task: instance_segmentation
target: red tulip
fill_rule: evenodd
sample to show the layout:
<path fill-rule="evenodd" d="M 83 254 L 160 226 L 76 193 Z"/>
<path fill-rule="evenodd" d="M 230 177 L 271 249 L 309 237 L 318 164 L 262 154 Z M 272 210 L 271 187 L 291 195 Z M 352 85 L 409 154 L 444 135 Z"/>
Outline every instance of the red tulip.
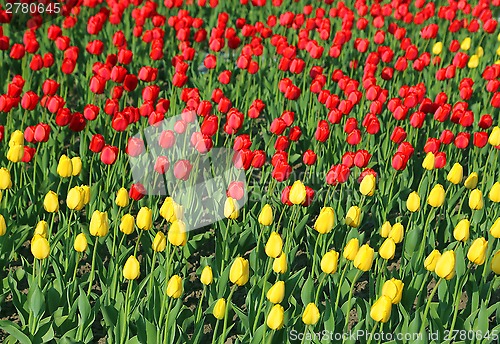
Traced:
<path fill-rule="evenodd" d="M 313 151 L 309 149 L 305 151 L 303 155 L 303 160 L 304 164 L 309 165 L 314 165 L 317 159 L 317 154 Z"/>
<path fill-rule="evenodd" d="M 164 174 L 169 169 L 170 165 L 168 158 L 165 156 L 158 156 L 155 163 L 154 168 L 156 172 L 160 174 Z"/>
<path fill-rule="evenodd" d="M 91 142 L 90 140 L 89 148 L 92 152 L 97 153 L 101 152 L 104 147 L 105 143 L 105 141 L 104 137 L 100 134 L 94 134 L 92 137 Z"/>
<path fill-rule="evenodd" d="M 144 186 L 140 183 L 135 183 L 133 184 L 132 184 L 129 191 L 129 195 L 133 200 L 138 201 L 143 198 L 146 194 L 146 190 Z"/>
<path fill-rule="evenodd" d="M 102 150 L 100 154 L 100 158 L 103 163 L 107 165 L 109 165 L 114 164 L 117 158 L 119 151 L 118 147 L 107 145 L 105 145 Z"/>
<path fill-rule="evenodd" d="M 174 164 L 174 175 L 177 179 L 186 181 L 189 177 L 192 169 L 192 167 L 191 163 L 187 160 L 183 159 L 178 161 Z"/>

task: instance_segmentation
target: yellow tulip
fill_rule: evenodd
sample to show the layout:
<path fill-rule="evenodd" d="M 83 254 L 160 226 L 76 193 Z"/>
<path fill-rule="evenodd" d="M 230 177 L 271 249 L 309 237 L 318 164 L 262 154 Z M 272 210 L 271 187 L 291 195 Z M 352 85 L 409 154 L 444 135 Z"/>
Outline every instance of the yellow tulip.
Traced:
<path fill-rule="evenodd" d="M 460 184 L 463 178 L 463 168 L 460 163 L 455 163 L 449 172 L 447 176 L 447 180 L 452 183 L 455 184 Z"/>
<path fill-rule="evenodd" d="M 217 300 L 213 309 L 212 313 L 216 319 L 220 320 L 224 319 L 225 315 L 226 305 L 226 300 L 223 298 L 221 298 Z"/>
<path fill-rule="evenodd" d="M 351 227 L 356 228 L 360 225 L 361 215 L 361 209 L 357 206 L 351 206 L 346 215 L 345 221 L 346 225 L 350 226 Z"/>
<path fill-rule="evenodd" d="M 273 270 L 275 273 L 284 274 L 287 270 L 288 265 L 287 264 L 287 258 L 285 253 L 283 252 L 282 252 L 279 257 L 275 258 L 273 262 Z"/>
<path fill-rule="evenodd" d="M 283 246 L 283 242 L 281 236 L 276 232 L 272 232 L 265 246 L 265 249 L 266 255 L 272 258 L 276 258 L 281 254 Z"/>
<path fill-rule="evenodd" d="M 284 281 L 278 281 L 269 289 L 266 295 L 267 298 L 271 303 L 278 304 L 282 302 L 284 298 L 285 294 L 285 285 Z"/>
<path fill-rule="evenodd" d="M 433 54 L 437 55 L 441 54 L 443 47 L 443 43 L 441 42 L 436 42 L 433 46 L 432 50 Z"/>
<path fill-rule="evenodd" d="M 158 231 L 153 241 L 152 246 L 153 251 L 158 252 L 162 252 L 165 250 L 166 246 L 166 238 L 163 232 L 159 231 Z"/>
<path fill-rule="evenodd" d="M 137 215 L 136 222 L 136 224 L 139 229 L 146 230 L 150 230 L 152 227 L 152 211 L 150 208 L 146 207 L 142 207 L 139 211 Z"/>
<path fill-rule="evenodd" d="M 475 189 L 471 191 L 469 198 L 469 207 L 473 210 L 480 210 L 482 209 L 484 204 L 483 201 L 482 193 L 479 189 Z"/>
<path fill-rule="evenodd" d="M 41 235 L 42 237 L 47 238 L 48 227 L 48 223 L 46 221 L 42 220 L 38 222 L 35 228 L 34 235 L 37 234 Z M 3 215 L 2 218 L 3 220 Z"/>
<path fill-rule="evenodd" d="M 500 238 L 500 216 L 493 224 L 490 229 L 490 232 L 492 236 L 496 238 Z"/>
<path fill-rule="evenodd" d="M 81 233 L 77 235 L 74 242 L 74 247 L 75 251 L 79 252 L 83 252 L 87 250 L 88 244 L 87 239 L 84 233 Z"/>
<path fill-rule="evenodd" d="M 462 219 L 455 227 L 453 233 L 455 240 L 464 242 L 468 240 L 469 239 L 470 227 L 470 221 L 467 219 Z"/>
<path fill-rule="evenodd" d="M 422 163 L 422 167 L 427 170 L 433 170 L 435 165 L 435 156 L 432 152 L 428 152 Z"/>
<path fill-rule="evenodd" d="M 390 318 L 392 307 L 392 302 L 390 298 L 387 296 L 383 295 L 371 306 L 370 313 L 370 317 L 375 321 L 384 323 L 388 321 Z"/>
<path fill-rule="evenodd" d="M 491 188 L 488 196 L 490 200 L 496 203 L 500 202 L 500 182 L 496 182 Z"/>
<path fill-rule="evenodd" d="M 133 232 L 135 224 L 135 220 L 133 216 L 130 214 L 126 214 L 122 216 L 119 228 L 120 228 L 120 231 L 127 235 L 131 234 Z"/>
<path fill-rule="evenodd" d="M 42 237 L 41 235 L 35 234 L 32 239 L 31 242 L 31 251 L 33 255 L 35 258 L 40 260 L 44 259 L 48 257 L 50 252 L 50 247 L 49 243 L 46 238 Z"/>
<path fill-rule="evenodd" d="M 359 249 L 354 260 L 354 266 L 358 269 L 365 272 L 370 270 L 373 262 L 374 256 L 374 250 L 367 244 L 363 244 Z"/>
<path fill-rule="evenodd" d="M 424 262 L 424 266 L 426 270 L 431 271 L 431 272 L 434 271 L 436 266 L 437 262 L 441 256 L 441 253 L 437 250 L 435 249 L 427 256 Z"/>
<path fill-rule="evenodd" d="M 368 196 L 373 196 L 375 191 L 376 185 L 376 179 L 374 175 L 372 174 L 367 174 L 362 180 L 360 184 L 360 191 L 363 195 Z"/>
<path fill-rule="evenodd" d="M 315 222 L 314 227 L 314 229 L 320 233 L 320 234 L 324 234 L 328 233 L 333 229 L 334 225 L 334 212 L 333 208 L 329 207 L 323 207 L 321 210 L 319 215 Z"/>
<path fill-rule="evenodd" d="M 224 209 L 224 216 L 229 219 L 237 219 L 239 215 L 239 211 L 237 203 L 232 197 L 228 197 L 225 202 Z"/>
<path fill-rule="evenodd" d="M 319 321 L 320 317 L 319 309 L 317 307 L 314 303 L 309 303 L 306 307 L 303 313 L 302 317 L 302 321 L 307 325 L 314 325 Z"/>
<path fill-rule="evenodd" d="M 479 64 L 479 56 L 474 54 L 469 59 L 468 64 L 468 68 L 473 69 L 477 68 Z"/>
<path fill-rule="evenodd" d="M 59 162 L 57 168 L 57 172 L 60 177 L 66 178 L 72 176 L 72 164 L 71 159 L 66 156 L 67 155 L 62 155 L 59 160 Z"/>
<path fill-rule="evenodd" d="M 139 262 L 135 256 L 131 255 L 127 260 L 124 266 L 123 271 L 123 277 L 128 280 L 133 280 L 137 279 L 140 275 L 140 266 Z"/>
<path fill-rule="evenodd" d="M 10 189 L 12 187 L 12 183 L 11 178 L 10 171 L 4 167 L 3 167 L 1 168 L 0 169 L 0 190 Z"/>
<path fill-rule="evenodd" d="M 213 275 L 212 268 L 209 266 L 205 266 L 201 274 L 200 281 L 205 285 L 210 285 L 213 281 Z"/>
<path fill-rule="evenodd" d="M 347 260 L 353 261 L 355 258 L 358 252 L 359 248 L 359 240 L 356 238 L 352 238 L 347 244 L 343 250 L 343 254 L 344 258 L 349 259 Z"/>
<path fill-rule="evenodd" d="M 440 207 L 444 203 L 445 197 L 445 191 L 442 185 L 440 184 L 436 184 L 438 185 L 434 186 L 429 195 L 427 200 L 428 204 L 432 206 L 433 207 Z"/>
<path fill-rule="evenodd" d="M 177 246 L 184 246 L 187 242 L 187 235 L 185 226 L 184 222 L 179 220 L 175 220 L 171 225 L 167 235 L 168 236 L 168 240 L 172 245 Z"/>
<path fill-rule="evenodd" d="M 381 237 L 386 238 L 387 238 L 392 228 L 392 227 L 389 221 L 385 221 L 380 230 L 380 233 Z"/>
<path fill-rule="evenodd" d="M 331 251 L 326 252 L 323 256 L 320 263 L 321 269 L 324 273 L 328 274 L 332 274 L 336 272 L 337 270 L 338 265 L 339 253 L 334 250 L 329 250 Z"/>
<path fill-rule="evenodd" d="M 391 238 L 387 238 L 382 244 L 379 249 L 379 253 L 382 258 L 386 260 L 394 259 L 396 247 L 394 240 Z"/>
<path fill-rule="evenodd" d="M 489 144 L 493 146 L 497 146 L 500 145 L 500 127 L 497 126 L 493 128 L 488 139 Z"/>
<path fill-rule="evenodd" d="M 474 241 L 469 249 L 467 254 L 467 258 L 473 263 L 477 265 L 481 265 L 484 264 L 486 257 L 486 252 L 488 244 L 488 241 L 484 240 L 486 239 L 482 237 L 475 240 Z"/>
<path fill-rule="evenodd" d="M 284 324 L 284 309 L 281 305 L 277 304 L 271 308 L 267 318 L 266 323 L 269 328 L 273 330 L 278 330 L 282 328 Z"/>
<path fill-rule="evenodd" d="M 384 295 L 390 298 L 393 305 L 394 304 L 398 304 L 401 300 L 403 291 L 404 283 L 400 280 L 394 278 L 390 278 L 392 279 L 386 281 L 383 286 L 382 289 L 382 295 Z"/>
<path fill-rule="evenodd" d="M 258 222 L 262 225 L 264 226 L 268 226 L 272 224 L 273 222 L 273 211 L 270 205 L 269 204 L 265 204 L 260 213 L 258 218 Z"/>
<path fill-rule="evenodd" d="M 182 295 L 183 289 L 182 281 L 181 277 L 177 275 L 173 275 L 168 282 L 167 287 L 167 295 L 172 298 L 178 298 Z"/>
<path fill-rule="evenodd" d="M 90 187 L 86 185 L 82 185 L 81 188 L 83 190 L 84 196 L 84 203 L 85 205 L 89 204 L 90 200 Z"/>
<path fill-rule="evenodd" d="M 6 224 L 4 216 L 0 214 L 0 236 L 4 236 L 6 232 Z"/>
<path fill-rule="evenodd" d="M 420 201 L 421 203 L 420 197 L 416 191 L 412 191 L 414 192 L 410 193 L 406 202 L 407 209 L 411 212 L 415 212 L 419 210 L 420 210 Z"/>
<path fill-rule="evenodd" d="M 115 202 L 118 206 L 123 208 L 124 207 L 128 206 L 129 202 L 129 195 L 127 190 L 123 187 L 118 190 L 115 200 Z"/>
<path fill-rule="evenodd" d="M 11 147 L 15 145 L 24 145 L 24 135 L 22 131 L 18 130 L 15 130 L 11 135 L 9 143 L 9 147 Z"/>
<path fill-rule="evenodd" d="M 12 162 L 15 163 L 16 163 L 21 161 L 24 155 L 24 146 L 22 145 L 13 145 L 15 146 L 10 147 L 7 153 L 7 159 Z"/>
<path fill-rule="evenodd" d="M 306 189 L 304 185 L 301 181 L 295 181 L 292 186 L 290 190 L 289 197 L 289 199 L 291 203 L 296 205 L 301 204 L 305 201 L 307 195 L 306 193 Z"/>
<path fill-rule="evenodd" d="M 45 196 L 43 204 L 46 211 L 51 213 L 56 212 L 59 210 L 59 202 L 58 197 L 56 193 L 52 191 L 49 191 Z"/>
<path fill-rule="evenodd" d="M 392 228 L 389 234 L 389 238 L 392 238 L 396 244 L 401 243 L 403 239 L 404 235 L 404 228 L 402 224 L 400 223 L 395 223 L 392 227 Z"/>
<path fill-rule="evenodd" d="M 95 210 L 91 217 L 90 226 L 89 230 L 91 235 L 96 236 L 103 237 L 107 235 L 109 230 L 109 222 L 107 214 L 107 212 L 100 212 L 99 210 Z"/>
<path fill-rule="evenodd" d="M 480 46 L 479 47 L 478 46 L 476 50 L 476 54 L 480 59 L 483 55 L 484 57 L 484 49 Z"/>
<path fill-rule="evenodd" d="M 465 179 L 464 186 L 468 189 L 475 189 L 478 183 L 478 174 L 475 172 L 474 172 L 470 174 L 466 180 Z"/>
<path fill-rule="evenodd" d="M 166 220 L 171 223 L 177 219 L 174 200 L 170 197 L 167 197 L 162 205 L 160 209 L 160 215 Z"/>
<path fill-rule="evenodd" d="M 71 159 L 72 169 L 72 176 L 78 176 L 80 173 L 82 169 L 82 162 L 80 157 L 74 157 Z"/>
<path fill-rule="evenodd" d="M 234 261 L 230 269 L 230 273 L 229 278 L 231 282 L 239 286 L 243 286 L 248 282 L 249 278 L 249 261 L 241 257 L 237 257 Z"/>
<path fill-rule="evenodd" d="M 85 195 L 84 190 L 80 187 L 79 186 L 75 186 L 69 190 L 66 201 L 68 208 L 72 210 L 78 210 L 76 211 L 82 210 L 85 204 L 84 205 Z"/>
<path fill-rule="evenodd" d="M 466 37 L 461 43 L 460 47 L 461 49 L 466 51 L 470 49 L 471 43 L 471 39 L 470 37 Z"/>
<path fill-rule="evenodd" d="M 448 280 L 452 279 L 455 275 L 455 252 L 452 250 L 443 253 L 437 262 L 434 270 L 439 277 Z"/>
<path fill-rule="evenodd" d="M 491 263 L 491 269 L 496 275 L 500 275 L 500 250 L 496 252 L 492 258 Z"/>

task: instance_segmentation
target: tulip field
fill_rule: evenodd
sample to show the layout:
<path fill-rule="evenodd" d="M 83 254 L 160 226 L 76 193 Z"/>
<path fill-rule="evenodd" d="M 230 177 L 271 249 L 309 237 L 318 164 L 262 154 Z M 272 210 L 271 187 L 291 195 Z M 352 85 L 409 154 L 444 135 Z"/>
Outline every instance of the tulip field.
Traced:
<path fill-rule="evenodd" d="M 500 327 L 500 0 L 452 1 L 210 0 L 4 0 L 0 4 L 0 343 L 279 343 L 499 343 Z"/>

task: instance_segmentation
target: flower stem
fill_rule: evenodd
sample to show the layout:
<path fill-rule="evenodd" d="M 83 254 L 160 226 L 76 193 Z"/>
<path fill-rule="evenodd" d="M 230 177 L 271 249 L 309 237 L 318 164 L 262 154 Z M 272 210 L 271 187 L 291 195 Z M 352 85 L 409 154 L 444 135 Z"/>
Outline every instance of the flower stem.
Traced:
<path fill-rule="evenodd" d="M 95 242 L 93 250 L 92 260 L 91 267 L 89 282 L 89 284 L 87 292 L 87 297 L 89 297 L 92 287 L 94 276 L 95 261 L 97 249 L 97 246 L 99 237 L 97 235 L 95 241 Z"/>
<path fill-rule="evenodd" d="M 220 344 L 223 344 L 225 341 L 226 335 L 227 323 L 230 307 L 231 309 L 231 301 L 233 294 L 237 287 L 236 283 L 235 285 L 232 286 L 229 296 L 227 300 L 227 305 L 225 311 L 223 327 L 223 330 L 220 339 Z"/>
<path fill-rule="evenodd" d="M 430 305 L 435 294 L 442 280 L 441 278 L 440 278 L 434 287 L 430 295 L 429 295 L 427 303 L 425 308 L 424 313 L 422 320 L 422 324 L 420 329 L 420 333 L 422 333 L 426 327 L 427 317 L 430 307 Z"/>

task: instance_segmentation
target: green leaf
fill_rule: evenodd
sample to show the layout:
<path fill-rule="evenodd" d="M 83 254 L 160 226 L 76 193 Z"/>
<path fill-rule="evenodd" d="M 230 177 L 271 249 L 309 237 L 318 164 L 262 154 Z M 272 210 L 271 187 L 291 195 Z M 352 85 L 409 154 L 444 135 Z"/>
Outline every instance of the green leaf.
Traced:
<path fill-rule="evenodd" d="M 28 300 L 29 308 L 33 313 L 34 316 L 37 317 L 41 315 L 43 313 L 44 309 L 45 302 L 45 298 L 39 287 L 35 283 L 35 285 L 31 287 L 29 292 L 28 295 Z"/>
<path fill-rule="evenodd" d="M 12 322 L 7 320 L 0 320 L 0 329 L 1 329 L 13 336 L 20 344 L 30 344 L 32 343 L 30 339 L 27 335 L 23 333 L 19 327 L 19 326 Z"/>
<path fill-rule="evenodd" d="M 314 281 L 312 277 L 308 276 L 307 280 L 305 282 L 302 287 L 301 295 L 301 299 L 304 306 L 305 306 L 311 302 L 313 302 L 314 296 Z"/>

